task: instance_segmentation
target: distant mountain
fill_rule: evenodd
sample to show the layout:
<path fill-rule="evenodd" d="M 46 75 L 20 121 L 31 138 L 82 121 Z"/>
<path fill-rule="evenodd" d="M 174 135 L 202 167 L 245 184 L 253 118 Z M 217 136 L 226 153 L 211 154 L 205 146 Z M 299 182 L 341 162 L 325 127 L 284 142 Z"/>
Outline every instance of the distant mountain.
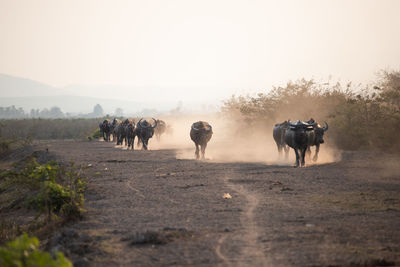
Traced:
<path fill-rule="evenodd" d="M 28 79 L 11 76 L 10 75 L 0 74 L 0 106 L 5 107 L 13 105 L 17 107 L 22 107 L 27 113 L 32 109 L 37 109 L 50 108 L 54 106 L 60 107 L 63 112 L 75 113 L 88 113 L 93 111 L 93 107 L 97 104 L 101 105 L 105 113 L 113 114 L 117 108 L 122 108 L 125 114 L 136 113 L 145 109 L 152 109 L 157 108 L 158 110 L 172 108 L 166 104 L 155 103 L 150 105 L 140 101 L 121 100 L 110 98 L 106 98 L 109 96 L 96 93 L 99 87 L 93 86 L 89 86 L 73 85 L 59 88 Z M 110 95 L 117 96 L 118 89 L 108 91 Z M 83 92 L 86 94 L 92 94 L 96 97 L 84 96 L 77 96 Z"/>
<path fill-rule="evenodd" d="M 11 76 L 10 75 L 0 74 L 0 107 L 6 107 L 14 105 L 17 108 L 23 108 L 28 114 L 31 109 L 49 109 L 55 106 L 61 108 L 62 112 L 75 114 L 82 113 L 89 113 L 93 111 L 93 107 L 97 104 L 101 105 L 105 114 L 114 114 L 117 108 L 121 108 L 126 115 L 135 114 L 153 114 L 159 112 L 165 112 L 178 108 L 182 111 L 187 112 L 209 109 L 210 106 L 216 107 L 220 102 L 216 96 L 204 94 L 201 88 L 164 88 L 150 87 L 142 88 L 126 86 L 110 85 L 100 85 L 96 86 L 86 85 L 72 85 L 61 87 L 55 87 L 28 79 Z M 174 90 L 173 94 L 169 93 Z"/>
<path fill-rule="evenodd" d="M 42 83 L 34 81 L 29 79 L 21 78 L 3 74 L 0 74 L 0 97 L 17 97 L 36 96 L 40 96 L 59 95 L 63 92 L 58 88 Z"/>

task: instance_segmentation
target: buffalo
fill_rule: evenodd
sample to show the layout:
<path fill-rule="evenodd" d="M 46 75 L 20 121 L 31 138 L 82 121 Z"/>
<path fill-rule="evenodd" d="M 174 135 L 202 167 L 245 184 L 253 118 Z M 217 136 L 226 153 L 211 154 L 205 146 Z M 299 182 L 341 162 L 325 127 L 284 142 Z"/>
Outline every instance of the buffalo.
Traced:
<path fill-rule="evenodd" d="M 116 145 L 122 145 L 123 143 L 125 130 L 125 126 L 121 123 L 119 124 L 117 124 L 114 129 L 114 137 L 116 141 Z"/>
<path fill-rule="evenodd" d="M 136 127 L 136 135 L 138 138 L 138 142 L 141 142 L 143 146 L 143 149 L 146 150 L 148 149 L 148 142 L 150 138 L 154 135 L 154 130 L 157 126 L 157 120 L 153 118 L 152 118 L 154 122 L 154 125 L 151 125 L 147 120 L 143 120 L 143 118 L 141 118 L 137 124 Z"/>
<path fill-rule="evenodd" d="M 288 127 L 285 132 L 284 139 L 285 143 L 290 147 L 294 149 L 296 156 L 296 168 L 301 164 L 302 168 L 305 164 L 305 154 L 307 149 L 309 145 L 309 140 L 312 135 L 310 132 L 314 131 L 314 125 L 306 122 L 302 122 L 298 120 L 294 123 L 288 121 Z"/>
<path fill-rule="evenodd" d="M 121 135 L 122 140 L 126 141 L 125 142 L 125 146 L 129 145 L 128 144 L 128 134 L 127 136 L 128 130 L 128 126 L 132 124 L 133 124 L 133 120 L 128 118 L 124 120 L 122 124 L 123 128 L 122 129 Z M 122 146 L 122 141 L 121 144 Z"/>
<path fill-rule="evenodd" d="M 99 124 L 100 131 L 104 140 L 106 141 L 110 141 L 111 127 L 110 121 L 106 119 L 106 120 Z"/>
<path fill-rule="evenodd" d="M 166 121 L 161 120 L 157 120 L 157 126 L 154 130 L 154 132 L 156 136 L 158 141 L 160 141 L 160 138 L 162 134 L 166 132 L 167 128 L 167 126 L 165 122 Z"/>
<path fill-rule="evenodd" d="M 314 156 L 312 159 L 314 162 L 318 160 L 318 155 L 320 147 L 320 143 L 321 144 L 325 143 L 323 138 L 324 134 L 328 129 L 328 125 L 326 121 L 325 123 L 325 127 L 320 127 L 322 126 L 312 120 L 313 130 L 314 131 L 309 131 L 307 132 L 308 136 L 308 141 L 307 154 L 310 158 L 311 152 L 310 148 L 311 146 L 315 146 L 316 148 Z"/>
<path fill-rule="evenodd" d="M 202 159 L 206 158 L 205 157 L 205 150 L 207 146 L 207 144 L 211 138 L 213 133 L 211 125 L 206 122 L 202 121 L 198 121 L 198 122 L 193 123 L 191 127 L 190 136 L 193 142 L 195 143 L 196 149 L 195 151 L 196 159 L 200 159 L 199 150 L 199 146 L 201 147 Z"/>
<path fill-rule="evenodd" d="M 129 150 L 130 146 L 133 151 L 134 149 L 134 143 L 136 135 L 136 132 L 135 123 L 131 120 L 128 125 L 127 125 L 125 130 L 126 136 L 126 140 L 128 147 Z"/>
<path fill-rule="evenodd" d="M 132 120 L 127 119 L 117 125 L 114 130 L 115 136 L 117 141 L 117 145 L 123 145 L 124 140 L 125 141 L 125 145 L 127 145 L 126 131 L 127 127 L 130 123 L 133 123 Z"/>
<path fill-rule="evenodd" d="M 110 127 L 110 131 L 113 136 L 113 141 L 118 141 L 117 135 L 116 134 L 116 130 L 118 127 L 122 122 L 122 121 L 116 118 L 115 117 L 111 123 Z"/>
<path fill-rule="evenodd" d="M 289 125 L 288 121 L 283 121 L 285 122 L 279 123 L 274 125 L 273 132 L 273 137 L 276 143 L 278 149 L 279 155 L 280 158 L 282 154 L 282 150 L 284 150 L 285 154 L 285 159 L 287 160 L 288 158 L 289 148 L 286 143 L 285 140 L 285 132 L 287 129 Z"/>

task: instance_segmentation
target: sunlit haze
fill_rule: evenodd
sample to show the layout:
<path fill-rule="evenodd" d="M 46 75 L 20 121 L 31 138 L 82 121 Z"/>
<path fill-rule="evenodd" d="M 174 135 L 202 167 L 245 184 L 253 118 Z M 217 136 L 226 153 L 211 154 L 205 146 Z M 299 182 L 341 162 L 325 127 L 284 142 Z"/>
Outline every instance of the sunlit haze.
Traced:
<path fill-rule="evenodd" d="M 222 0 L 216 1 L 162 0 L 140 1 L 101 1 L 9 0 L 0 0 L 0 73 L 30 79 L 60 88 L 60 94 L 95 96 L 136 100 L 152 99 L 159 102 L 195 101 L 199 99 L 207 101 L 224 99 L 235 93 L 243 94 L 258 92 L 302 77 L 323 80 L 330 79 L 368 83 L 375 78 L 376 72 L 382 69 L 400 69 L 400 1 L 377 0 L 307 1 L 243 1 Z M 1 96 L 21 96 L 2 88 Z"/>

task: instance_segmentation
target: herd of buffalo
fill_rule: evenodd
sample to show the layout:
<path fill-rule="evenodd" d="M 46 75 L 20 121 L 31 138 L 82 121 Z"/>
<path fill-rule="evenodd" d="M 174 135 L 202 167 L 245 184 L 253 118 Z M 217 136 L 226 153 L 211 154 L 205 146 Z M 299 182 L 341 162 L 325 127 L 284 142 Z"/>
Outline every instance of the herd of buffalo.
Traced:
<path fill-rule="evenodd" d="M 123 145 L 124 142 L 126 146 L 134 151 L 134 143 L 136 136 L 138 140 L 137 145 L 141 144 L 143 149 L 147 151 L 149 139 L 155 134 L 158 140 L 160 139 L 161 135 L 171 129 L 163 120 L 153 119 L 152 117 L 153 123 L 150 122 L 142 118 L 136 123 L 134 119 L 126 119 L 123 121 L 115 118 L 111 121 L 107 119 L 99 124 L 100 131 L 105 141 L 111 141 L 111 136 L 117 145 Z M 196 159 L 200 159 L 200 149 L 201 151 L 201 156 L 204 160 L 205 150 L 208 142 L 211 138 L 213 133 L 211 125 L 203 121 L 199 121 L 192 124 L 190 135 L 191 138 L 195 144 L 196 148 Z"/>
<path fill-rule="evenodd" d="M 322 127 L 316 122 L 312 118 L 307 121 L 303 121 L 297 120 L 296 122 L 292 122 L 289 120 L 275 125 L 273 129 L 273 136 L 278 148 L 279 153 L 281 156 L 282 148 L 285 152 L 285 157 L 288 158 L 289 147 L 293 148 L 295 152 L 296 158 L 296 167 L 303 167 L 305 164 L 305 157 L 306 151 L 310 156 L 311 152 L 310 147 L 315 146 L 316 147 L 315 154 L 312 161 L 317 161 L 318 157 L 319 150 L 320 144 L 325 143 L 323 138 L 324 134 L 328 129 L 328 125 L 325 121 L 325 127 Z"/>
<path fill-rule="evenodd" d="M 305 121 L 298 120 L 292 123 L 290 120 L 275 124 L 273 130 L 273 137 L 278 147 L 279 155 L 281 155 L 283 149 L 285 152 L 285 158 L 288 158 L 289 147 L 294 149 L 296 157 L 296 167 L 305 166 L 305 157 L 306 151 L 310 156 L 311 152 L 310 147 L 315 146 L 316 148 L 313 160 L 317 162 L 320 144 L 324 143 L 323 135 L 328 129 L 328 124 L 325 122 L 324 128 L 312 119 Z M 102 135 L 105 141 L 111 141 L 111 136 L 117 145 L 121 145 L 125 142 L 125 146 L 134 150 L 134 141 L 137 136 L 137 145 L 142 145 L 142 149 L 147 150 L 149 140 L 155 134 L 159 141 L 161 135 L 168 131 L 170 128 L 164 121 L 152 118 L 153 122 L 147 120 L 142 118 L 136 123 L 134 119 L 127 119 L 123 121 L 115 118 L 111 121 L 106 119 L 99 126 Z M 208 123 L 203 121 L 199 121 L 192 124 L 190 132 L 190 136 L 196 147 L 195 153 L 196 159 L 200 159 L 200 150 L 201 152 L 201 158 L 204 159 L 205 151 L 207 144 L 213 135 L 212 126 Z"/>

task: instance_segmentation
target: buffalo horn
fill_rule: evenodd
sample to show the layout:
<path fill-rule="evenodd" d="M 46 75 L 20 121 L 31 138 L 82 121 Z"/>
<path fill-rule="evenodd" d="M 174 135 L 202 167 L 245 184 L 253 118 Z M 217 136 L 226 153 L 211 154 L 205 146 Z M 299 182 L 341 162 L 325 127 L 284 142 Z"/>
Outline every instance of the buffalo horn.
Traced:
<path fill-rule="evenodd" d="M 156 128 L 157 126 L 157 120 L 155 118 L 151 118 L 154 120 L 155 123 L 154 126 L 150 126 L 153 128 Z"/>
<path fill-rule="evenodd" d="M 141 121 L 144 119 L 142 118 L 141 118 L 138 123 L 139 126 L 142 127 L 143 127 L 141 123 Z"/>
<path fill-rule="evenodd" d="M 325 131 L 329 130 L 328 129 L 328 125 L 326 121 L 324 123 L 327 125 L 322 129 Z"/>

